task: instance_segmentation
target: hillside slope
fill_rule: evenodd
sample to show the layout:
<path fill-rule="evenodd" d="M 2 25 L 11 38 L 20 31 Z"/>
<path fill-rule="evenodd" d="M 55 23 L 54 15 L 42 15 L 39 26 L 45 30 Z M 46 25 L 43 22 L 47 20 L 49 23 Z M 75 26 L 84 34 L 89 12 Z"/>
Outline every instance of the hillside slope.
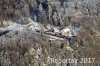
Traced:
<path fill-rule="evenodd" d="M 98 0 L 0 0 L 0 66 L 100 66 L 100 19 L 100 1 Z M 85 61 L 82 63 L 79 62 L 83 59 L 81 58 L 85 59 Z M 67 62 L 68 59 L 72 59 L 72 61 Z M 76 62 L 73 61 L 73 59 L 75 60 L 76 58 Z M 87 58 L 88 60 L 87 62 L 86 60 Z M 94 61 L 92 60 L 95 59 Z"/>

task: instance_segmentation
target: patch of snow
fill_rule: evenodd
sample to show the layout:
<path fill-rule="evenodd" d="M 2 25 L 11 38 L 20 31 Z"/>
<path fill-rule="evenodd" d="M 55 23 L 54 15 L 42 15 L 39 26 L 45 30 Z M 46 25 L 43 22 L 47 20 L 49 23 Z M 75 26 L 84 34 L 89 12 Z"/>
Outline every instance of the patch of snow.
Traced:
<path fill-rule="evenodd" d="M 45 27 L 49 30 L 51 29 L 51 25 L 49 24 Z"/>
<path fill-rule="evenodd" d="M 73 51 L 73 49 L 69 46 L 67 46 L 67 48 L 69 51 Z"/>
<path fill-rule="evenodd" d="M 8 26 L 16 24 L 16 23 L 9 20 L 5 21 L 3 21 L 3 24 L 6 26 Z"/>
<path fill-rule="evenodd" d="M 8 21 L 4 21 L 5 24 L 6 22 L 6 27 L 0 28 L 2 30 L 14 30 L 12 31 L 16 30 L 21 31 L 25 29 L 25 27 L 20 24 L 18 24 L 14 22 Z"/>
<path fill-rule="evenodd" d="M 15 25 L 11 25 L 5 28 L 9 30 L 15 30 L 22 31 L 26 28 L 25 27 L 19 24 L 13 24 Z"/>
<path fill-rule="evenodd" d="M 39 30 L 40 31 L 44 31 L 45 29 L 43 25 L 39 23 L 35 22 L 29 18 L 28 17 L 29 22 L 30 23 L 24 26 L 26 26 L 32 30 L 34 31 Z"/>
<path fill-rule="evenodd" d="M 15 23 L 17 22 L 8 21 L 4 21 L 3 23 L 5 27 L 1 28 L 0 29 L 1 30 L 14 30 L 12 31 L 16 30 L 21 31 L 28 29 L 29 30 L 36 31 L 40 31 L 41 32 L 46 31 L 46 30 L 42 24 L 35 22 L 29 18 L 28 19 L 29 23 L 24 25 L 23 23 L 23 25 L 21 24 Z"/>
<path fill-rule="evenodd" d="M 61 30 L 61 34 L 65 36 L 76 36 L 78 31 L 80 31 L 80 28 L 70 27 L 66 27 L 66 28 Z"/>
<path fill-rule="evenodd" d="M 60 33 L 59 27 L 51 26 L 49 23 L 46 27 L 47 32 L 48 31 L 53 30 L 53 34 L 54 33 L 57 34 L 55 33 Z"/>
<path fill-rule="evenodd" d="M 67 36 L 72 36 L 71 32 L 69 28 L 66 28 L 62 30 L 61 33 L 62 35 Z"/>
<path fill-rule="evenodd" d="M 59 33 L 61 31 L 56 27 L 54 27 L 54 33 Z"/>
<path fill-rule="evenodd" d="M 49 37 L 48 36 L 49 40 L 66 40 L 64 38 L 56 37 L 57 36 L 48 35 Z"/>
<path fill-rule="evenodd" d="M 49 23 L 46 27 L 46 31 L 50 30 L 54 28 L 54 26 L 51 26 Z"/>

